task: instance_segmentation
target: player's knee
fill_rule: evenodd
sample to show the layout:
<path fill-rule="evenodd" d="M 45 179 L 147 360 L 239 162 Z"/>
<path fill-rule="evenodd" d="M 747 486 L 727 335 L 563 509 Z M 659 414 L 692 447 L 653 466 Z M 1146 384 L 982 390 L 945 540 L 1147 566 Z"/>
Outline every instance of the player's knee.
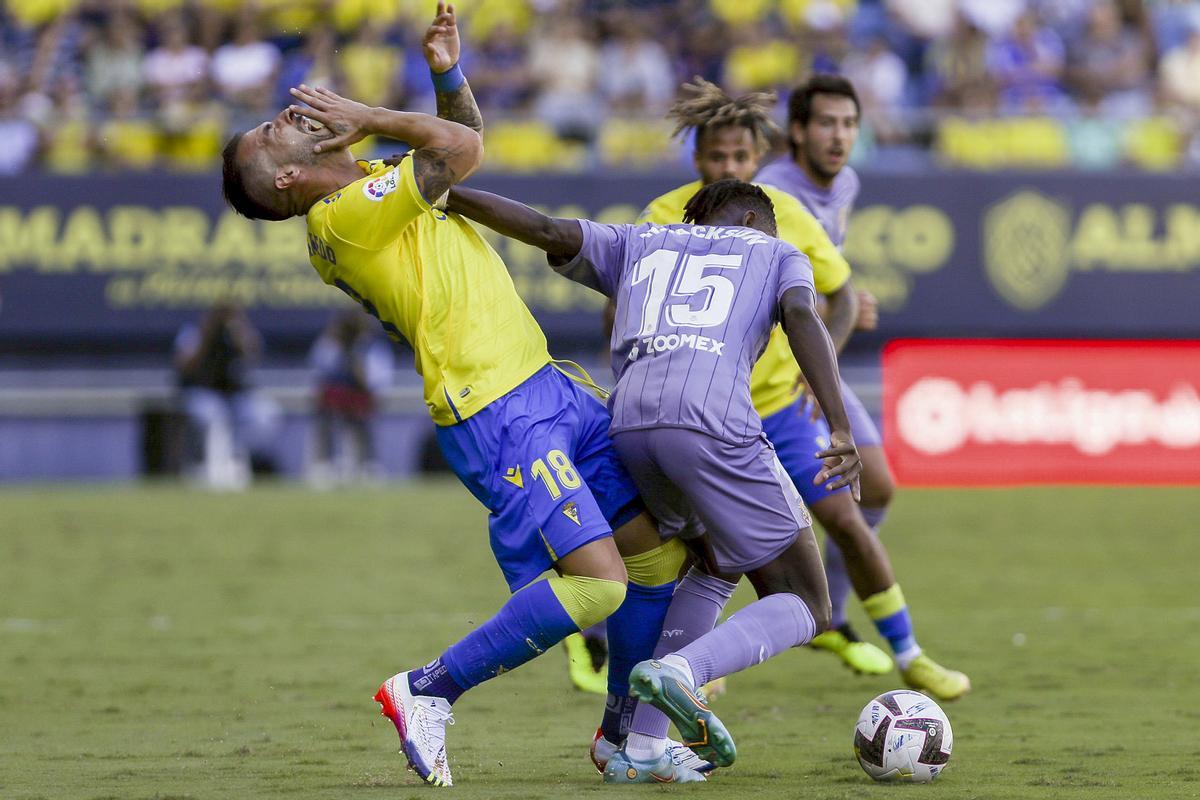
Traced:
<path fill-rule="evenodd" d="M 891 504 L 895 490 L 895 483 L 885 459 L 881 455 L 865 463 L 861 481 L 861 507 L 871 509 L 885 509 Z"/>
<path fill-rule="evenodd" d="M 672 539 L 650 550 L 636 555 L 623 557 L 629 582 L 640 586 L 653 587 L 674 582 L 678 577 L 687 556 L 687 548 L 679 539 Z"/>
<path fill-rule="evenodd" d="M 854 503 L 847 494 L 838 498 L 838 502 L 821 508 L 818 519 L 828 535 L 839 547 L 844 552 L 848 550 L 855 551 L 862 549 L 872 535 L 869 527 Z"/>
<path fill-rule="evenodd" d="M 832 608 L 829 594 L 826 590 L 822 592 L 813 592 L 811 597 L 802 597 L 808 607 L 813 618 L 815 627 L 814 636 L 830 629 L 832 617 Z"/>
<path fill-rule="evenodd" d="M 621 581 L 572 575 L 563 575 L 551 579 L 551 586 L 556 596 L 571 619 L 581 630 L 591 626 L 607 618 L 619 608 L 624 601 L 626 590 L 625 581 Z"/>

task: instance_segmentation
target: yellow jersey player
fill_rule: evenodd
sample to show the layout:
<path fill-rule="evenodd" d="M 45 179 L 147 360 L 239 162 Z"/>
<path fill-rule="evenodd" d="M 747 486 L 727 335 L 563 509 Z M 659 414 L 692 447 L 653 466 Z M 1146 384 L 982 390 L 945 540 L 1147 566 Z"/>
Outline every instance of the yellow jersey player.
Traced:
<path fill-rule="evenodd" d="M 763 421 L 763 429 L 809 508 L 844 555 L 849 578 L 866 611 L 901 663 L 901 671 L 907 683 L 942 700 L 954 699 L 970 689 L 966 675 L 940 666 L 923 653 L 914 636 L 911 616 L 893 572 L 888 553 L 846 490 L 831 491 L 813 481 L 823 465 L 813 454 L 828 445 L 829 429 L 798 392 L 803 377 L 778 327 L 751 375 L 752 400 Z M 691 132 L 694 136 L 694 161 L 700 179 L 650 201 L 639 220 L 665 224 L 681 221 L 685 204 L 699 188 L 725 178 L 752 179 L 776 127 L 769 112 L 775 96 L 756 93 L 733 99 L 711 82 L 699 80 L 683 87 L 684 95 L 672 108 L 669 116 L 677 123 L 676 134 Z M 858 300 L 850 280 L 850 268 L 818 220 L 788 193 L 769 185 L 761 185 L 775 207 L 780 238 L 796 246 L 812 261 L 815 287 L 827 299 L 826 322 L 839 353 L 855 327 Z M 876 646 L 861 641 L 843 619 L 840 627 L 815 637 L 812 646 L 836 653 L 852 670 L 882 675 L 892 670 L 892 660 Z"/>
<path fill-rule="evenodd" d="M 440 7 L 423 43 L 438 99 L 439 117 L 368 107 L 321 88 L 301 86 L 291 91 L 298 102 L 260 126 L 232 137 L 224 151 L 223 185 L 226 198 L 239 214 L 272 221 L 305 215 L 310 260 L 323 279 L 357 300 L 393 336 L 411 343 L 440 446 L 461 481 L 489 510 L 490 544 L 513 595 L 497 614 L 424 666 L 398 673 L 384 682 L 375 697 L 397 729 L 409 764 L 428 783 L 443 787 L 452 784 L 444 737 L 453 702 L 467 689 L 527 662 L 574 632 L 612 615 L 613 625 L 640 642 L 628 657 L 636 661 L 653 649 L 683 557 L 683 544 L 662 543 L 608 437 L 609 415 L 601 403 L 553 365 L 543 333 L 518 295 L 500 257 L 463 218 L 437 209 L 436 200 L 477 168 L 482 158 L 482 120 L 457 62 L 460 48 L 453 9 Z M 410 143 L 412 154 L 396 163 L 355 161 L 347 147 L 373 133 Z M 698 772 L 670 763 L 663 778 L 702 780 Z M 407 595 L 401 600 L 416 609 L 421 600 Z M 552 566 L 558 574 L 539 579 Z"/>

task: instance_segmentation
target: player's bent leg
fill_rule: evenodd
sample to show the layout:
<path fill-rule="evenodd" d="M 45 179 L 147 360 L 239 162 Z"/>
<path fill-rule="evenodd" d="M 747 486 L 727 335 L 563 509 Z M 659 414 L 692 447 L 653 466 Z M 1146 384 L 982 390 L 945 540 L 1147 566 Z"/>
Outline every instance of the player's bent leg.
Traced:
<path fill-rule="evenodd" d="M 675 588 L 676 579 L 686 557 L 686 547 L 675 538 L 665 542 L 659 538 L 657 528 L 644 512 L 613 534 L 619 548 L 625 543 L 623 559 L 629 577 L 625 601 L 609 620 L 609 649 L 608 694 L 600 728 L 604 739 L 616 745 L 625 740 L 637 700 L 629 695 L 629 673 L 635 664 L 653 656 Z"/>
<path fill-rule="evenodd" d="M 863 466 L 861 478 L 861 512 L 872 530 L 877 533 L 884 520 L 895 491 L 895 481 L 882 446 L 860 446 L 859 451 Z"/>
<path fill-rule="evenodd" d="M 712 631 L 723 609 L 736 588 L 736 580 L 728 581 L 705 573 L 693 566 L 676 588 L 661 628 L 661 634 L 652 654 L 655 658 L 662 657 Z M 655 764 L 666 754 L 683 755 L 667 737 L 667 732 L 672 719 L 655 705 L 644 703 L 637 706 L 629 726 L 629 735 L 623 751 L 628 758 L 639 764 Z M 712 769 L 711 761 L 704 759 L 704 765 L 676 758 L 676 764 L 701 771 Z M 611 780 L 606 770 L 606 781 Z"/>
<path fill-rule="evenodd" d="M 954 700 L 969 692 L 971 686 L 969 678 L 963 673 L 943 667 L 927 655 L 917 643 L 903 592 L 897 583 L 886 590 L 865 598 L 863 602 L 864 608 L 875 623 L 880 632 L 892 645 L 902 677 L 909 686 L 922 691 L 939 700 Z"/>
<path fill-rule="evenodd" d="M 854 505 L 847 488 L 831 492 L 823 486 L 812 482 L 823 466 L 814 453 L 828 444 L 828 429 L 823 419 L 814 419 L 811 409 L 801 400 L 792 406 L 763 419 L 764 429 L 776 449 L 779 459 L 809 508 L 829 533 L 831 515 L 846 504 Z M 849 668 L 858 673 L 883 674 L 892 670 L 891 658 L 875 645 L 861 641 L 849 624 L 846 615 L 846 605 L 852 586 L 842 554 L 833 536 L 826 537 L 824 566 L 832 610 L 831 629 L 817 635 L 811 643 L 813 647 L 833 653 Z"/>

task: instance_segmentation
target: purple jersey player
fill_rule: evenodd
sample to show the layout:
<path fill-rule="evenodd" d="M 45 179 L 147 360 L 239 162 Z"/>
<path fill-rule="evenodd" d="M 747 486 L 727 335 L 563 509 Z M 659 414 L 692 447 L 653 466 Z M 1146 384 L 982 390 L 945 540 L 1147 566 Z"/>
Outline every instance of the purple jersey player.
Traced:
<path fill-rule="evenodd" d="M 604 773 L 605 782 L 651 782 L 671 779 L 665 734 L 670 720 L 699 755 L 722 767 L 732 763 L 737 752 L 730 734 L 706 706 L 698 687 L 808 641 L 829 624 L 827 588 L 806 509 L 765 437 L 750 400 L 749 375 L 775 324 L 781 320 L 795 356 L 831 426 L 831 447 L 820 454 L 827 461 L 818 479 L 857 490 L 858 458 L 840 396 L 833 346 L 814 308 L 811 265 L 799 251 L 776 238 L 772 203 L 758 186 L 724 179 L 703 188 L 687 203 L 683 225 L 601 225 L 584 220 L 551 219 L 514 201 L 472 190 L 456 190 L 449 207 L 504 234 L 545 249 L 560 272 L 617 300 L 612 353 L 617 382 L 611 401 L 613 442 L 662 529 L 684 534 L 708 532 L 696 540 L 701 567 L 692 569 L 676 590 L 654 658 L 638 664 L 630 674 L 631 694 L 644 701 L 635 714 L 625 746 L 610 759 Z M 743 573 L 749 577 L 760 598 L 717 627 L 716 618 Z"/>
<path fill-rule="evenodd" d="M 775 161 L 758 172 L 756 180 L 792 194 L 818 219 L 833 242 L 840 247 L 845 238 L 849 216 L 860 187 L 858 176 L 846 163 L 858 135 L 859 101 L 851 83 L 840 75 L 816 74 L 793 92 L 789 100 L 789 139 L 792 158 Z M 896 582 L 887 589 L 863 599 L 868 614 L 888 640 L 906 683 L 941 700 L 953 700 L 970 690 L 970 680 L 961 672 L 945 668 L 926 655 L 916 640 L 907 606 Z M 843 400 L 863 458 L 861 514 L 875 532 L 882 522 L 895 487 L 877 427 L 847 383 L 842 383 Z M 848 622 L 845 610 L 852 583 L 843 547 L 856 562 L 873 549 L 876 564 L 886 564 L 886 552 L 861 541 L 847 543 L 845 537 L 827 537 L 825 565 L 832 605 L 832 630 L 815 644 L 840 654 L 849 662 L 858 638 Z M 876 323 L 876 302 L 871 294 L 860 291 L 857 330 L 872 330 Z M 769 433 L 783 449 L 784 444 L 769 427 Z"/>

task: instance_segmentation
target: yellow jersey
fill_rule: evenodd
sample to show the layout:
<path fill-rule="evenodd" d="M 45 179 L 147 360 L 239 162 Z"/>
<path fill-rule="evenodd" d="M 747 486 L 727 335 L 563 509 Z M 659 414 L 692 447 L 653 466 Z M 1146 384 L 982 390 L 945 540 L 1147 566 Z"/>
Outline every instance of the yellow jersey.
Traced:
<path fill-rule="evenodd" d="M 821 225 L 796 198 L 772 186 L 757 184 L 763 189 L 774 205 L 779 238 L 791 244 L 808 256 L 812 264 L 815 289 L 827 296 L 844 286 L 850 278 L 850 266 L 832 242 Z M 776 326 L 763 353 L 751 373 L 751 393 L 753 403 L 760 416 L 765 417 L 784 409 L 798 397 L 797 386 L 801 375 L 782 327 Z M 680 187 L 651 201 L 637 221 L 661 224 L 677 223 L 682 220 L 686 203 L 703 186 L 699 180 Z"/>
<path fill-rule="evenodd" d="M 364 177 L 315 203 L 307 214 L 309 259 L 324 281 L 343 290 L 379 320 L 392 339 L 405 338 L 415 351 L 415 367 L 424 380 L 424 399 L 435 424 L 446 426 L 464 420 L 516 387 L 551 361 L 543 332 L 516 291 L 502 258 L 462 217 L 432 208 L 417 188 L 411 157 L 392 167 L 381 161 L 362 162 Z"/>

